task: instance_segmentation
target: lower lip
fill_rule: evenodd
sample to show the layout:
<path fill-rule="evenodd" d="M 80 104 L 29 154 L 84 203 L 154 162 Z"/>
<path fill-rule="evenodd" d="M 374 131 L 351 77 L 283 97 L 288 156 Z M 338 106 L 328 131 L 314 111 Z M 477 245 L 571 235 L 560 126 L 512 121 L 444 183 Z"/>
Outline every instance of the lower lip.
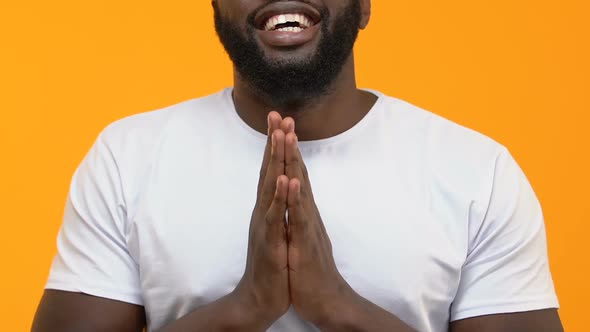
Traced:
<path fill-rule="evenodd" d="M 320 23 L 299 32 L 271 31 L 267 31 L 257 30 L 258 35 L 262 42 L 270 46 L 277 47 L 290 47 L 299 46 L 305 44 L 314 39 L 320 29 Z"/>

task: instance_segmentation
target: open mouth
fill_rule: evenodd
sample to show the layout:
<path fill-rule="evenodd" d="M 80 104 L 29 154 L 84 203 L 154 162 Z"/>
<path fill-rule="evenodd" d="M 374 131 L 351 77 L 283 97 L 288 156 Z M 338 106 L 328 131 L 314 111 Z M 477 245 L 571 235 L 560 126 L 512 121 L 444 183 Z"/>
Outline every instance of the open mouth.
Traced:
<path fill-rule="evenodd" d="M 287 13 L 285 14 L 281 14 L 275 15 L 267 19 L 263 26 L 263 31 L 270 31 L 293 32 L 300 32 L 314 25 L 315 25 L 313 19 L 309 17 L 305 14 L 299 13 Z"/>
<path fill-rule="evenodd" d="M 321 34 L 321 22 L 324 16 L 316 8 L 305 2 L 293 0 L 294 1 L 277 1 L 269 4 L 257 12 L 251 23 L 256 30 L 256 36 L 261 43 L 269 47 L 269 51 L 275 50 L 292 52 L 296 49 L 306 49 L 301 46 L 308 45 L 313 45 L 313 41 L 318 41 Z"/>
<path fill-rule="evenodd" d="M 300 1 L 281 1 L 272 3 L 261 10 L 255 18 L 254 24 L 257 29 L 263 31 L 270 32 L 274 31 L 279 32 L 301 32 L 318 24 L 321 20 L 321 13 L 313 7 Z"/>

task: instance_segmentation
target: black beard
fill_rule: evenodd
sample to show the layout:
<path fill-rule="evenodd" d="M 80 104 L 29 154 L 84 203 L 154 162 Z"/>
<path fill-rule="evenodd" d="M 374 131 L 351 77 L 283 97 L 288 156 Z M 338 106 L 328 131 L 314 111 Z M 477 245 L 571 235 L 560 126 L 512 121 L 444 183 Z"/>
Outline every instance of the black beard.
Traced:
<path fill-rule="evenodd" d="M 342 70 L 343 66 L 351 55 L 353 47 L 358 35 L 361 18 L 360 0 L 351 0 L 349 4 L 343 9 L 342 14 L 334 18 L 333 31 L 330 31 L 331 16 L 326 8 L 320 9 L 321 17 L 321 33 L 322 37 L 314 54 L 307 58 L 294 60 L 274 60 L 267 58 L 255 39 L 254 18 L 261 8 L 250 14 L 247 19 L 248 26 L 246 37 L 241 33 L 238 26 L 222 17 L 216 3 L 214 3 L 214 11 L 215 27 L 220 40 L 239 74 L 253 90 L 255 94 L 273 106 L 288 110 L 298 109 L 318 98 L 329 93 L 330 88 Z"/>

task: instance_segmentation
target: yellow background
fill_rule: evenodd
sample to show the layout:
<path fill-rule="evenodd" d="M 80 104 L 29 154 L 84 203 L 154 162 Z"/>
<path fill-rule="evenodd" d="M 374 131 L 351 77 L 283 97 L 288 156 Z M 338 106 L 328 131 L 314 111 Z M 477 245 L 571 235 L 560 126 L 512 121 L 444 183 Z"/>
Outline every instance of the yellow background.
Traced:
<path fill-rule="evenodd" d="M 101 129 L 120 117 L 157 108 L 216 91 L 231 84 L 231 66 L 215 37 L 209 1 L 195 0 L 160 1 L 2 0 L 0 4 L 0 127 L 2 228 L 0 290 L 0 314 L 4 331 L 28 331 L 55 249 L 55 242 L 71 175 Z M 420 0 L 404 1 L 374 0 L 372 23 L 361 35 L 356 51 L 359 85 L 376 89 L 414 103 L 492 137 L 508 147 L 527 174 L 543 206 L 545 213 L 552 271 L 562 307 L 561 316 L 568 331 L 586 331 L 590 294 L 588 246 L 590 205 L 589 148 L 590 29 L 586 21 L 590 14 L 588 0 L 499 0 L 461 1 Z"/>

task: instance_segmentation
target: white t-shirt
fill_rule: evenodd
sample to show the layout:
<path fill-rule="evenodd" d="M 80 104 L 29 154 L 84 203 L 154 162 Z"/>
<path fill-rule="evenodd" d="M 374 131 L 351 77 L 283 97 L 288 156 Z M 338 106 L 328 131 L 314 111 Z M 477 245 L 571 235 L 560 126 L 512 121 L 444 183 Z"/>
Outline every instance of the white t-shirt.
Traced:
<path fill-rule="evenodd" d="M 342 276 L 359 294 L 392 313 L 419 331 L 436 332 L 448 331 L 448 321 L 488 314 L 526 311 L 559 307 L 548 265 L 544 223 L 540 205 L 525 175 L 505 148 L 489 138 L 402 101 L 371 90 L 379 99 L 369 113 L 350 130 L 331 138 L 300 143 L 317 204 L 333 245 L 335 260 Z M 153 331 L 231 292 L 244 273 L 250 217 L 255 203 L 257 183 L 266 137 L 248 126 L 236 113 L 229 88 L 216 94 L 155 111 L 131 116 L 113 123 L 103 131 L 74 174 L 58 240 L 58 249 L 46 288 L 80 292 L 145 306 L 149 330 Z M 317 331 L 312 325 L 299 319 L 292 308 L 268 331 Z"/>

